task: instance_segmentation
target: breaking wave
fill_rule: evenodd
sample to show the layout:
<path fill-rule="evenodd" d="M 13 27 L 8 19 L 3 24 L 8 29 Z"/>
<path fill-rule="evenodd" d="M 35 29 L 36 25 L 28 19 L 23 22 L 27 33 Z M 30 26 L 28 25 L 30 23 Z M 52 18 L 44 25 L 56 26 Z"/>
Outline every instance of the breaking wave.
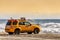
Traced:
<path fill-rule="evenodd" d="M 60 33 L 60 23 L 43 23 L 45 24 L 41 24 L 43 34 L 44 33 Z"/>

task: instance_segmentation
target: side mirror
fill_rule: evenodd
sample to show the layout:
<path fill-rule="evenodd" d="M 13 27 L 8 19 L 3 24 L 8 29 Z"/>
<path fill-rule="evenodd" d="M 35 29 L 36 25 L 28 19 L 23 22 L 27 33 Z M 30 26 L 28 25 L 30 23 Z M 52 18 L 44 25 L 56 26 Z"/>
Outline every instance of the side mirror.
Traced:
<path fill-rule="evenodd" d="M 31 27 L 31 24 L 30 25 Z"/>

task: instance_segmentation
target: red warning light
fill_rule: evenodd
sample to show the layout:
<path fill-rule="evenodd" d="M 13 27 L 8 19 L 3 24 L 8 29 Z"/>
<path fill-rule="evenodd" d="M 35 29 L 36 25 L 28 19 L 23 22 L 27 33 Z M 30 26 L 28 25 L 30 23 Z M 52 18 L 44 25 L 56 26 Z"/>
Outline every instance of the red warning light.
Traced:
<path fill-rule="evenodd" d="M 14 20 L 14 22 L 17 22 L 17 20 Z"/>

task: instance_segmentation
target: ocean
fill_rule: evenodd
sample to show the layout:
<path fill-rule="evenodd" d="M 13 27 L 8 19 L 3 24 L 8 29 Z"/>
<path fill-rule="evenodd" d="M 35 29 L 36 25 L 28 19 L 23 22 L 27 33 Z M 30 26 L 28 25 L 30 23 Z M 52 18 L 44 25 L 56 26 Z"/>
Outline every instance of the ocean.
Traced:
<path fill-rule="evenodd" d="M 42 29 L 41 32 L 44 33 L 60 33 L 60 19 L 29 19 L 27 20 L 33 24 L 39 24 L 40 25 Z M 5 29 L 6 22 L 7 24 L 7 19 L 0 19 L 0 32 L 5 32 L 4 28 Z"/>

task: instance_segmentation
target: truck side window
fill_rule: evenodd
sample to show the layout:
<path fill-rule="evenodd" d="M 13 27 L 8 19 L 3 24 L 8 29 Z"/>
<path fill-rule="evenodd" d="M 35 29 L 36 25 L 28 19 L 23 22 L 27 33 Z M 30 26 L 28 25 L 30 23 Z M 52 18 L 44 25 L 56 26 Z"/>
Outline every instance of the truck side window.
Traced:
<path fill-rule="evenodd" d="M 25 22 L 25 25 L 30 25 L 30 23 L 29 22 Z"/>
<path fill-rule="evenodd" d="M 13 22 L 13 25 L 17 25 L 17 22 Z"/>
<path fill-rule="evenodd" d="M 25 23 L 23 22 L 19 22 L 19 25 L 25 25 Z"/>

